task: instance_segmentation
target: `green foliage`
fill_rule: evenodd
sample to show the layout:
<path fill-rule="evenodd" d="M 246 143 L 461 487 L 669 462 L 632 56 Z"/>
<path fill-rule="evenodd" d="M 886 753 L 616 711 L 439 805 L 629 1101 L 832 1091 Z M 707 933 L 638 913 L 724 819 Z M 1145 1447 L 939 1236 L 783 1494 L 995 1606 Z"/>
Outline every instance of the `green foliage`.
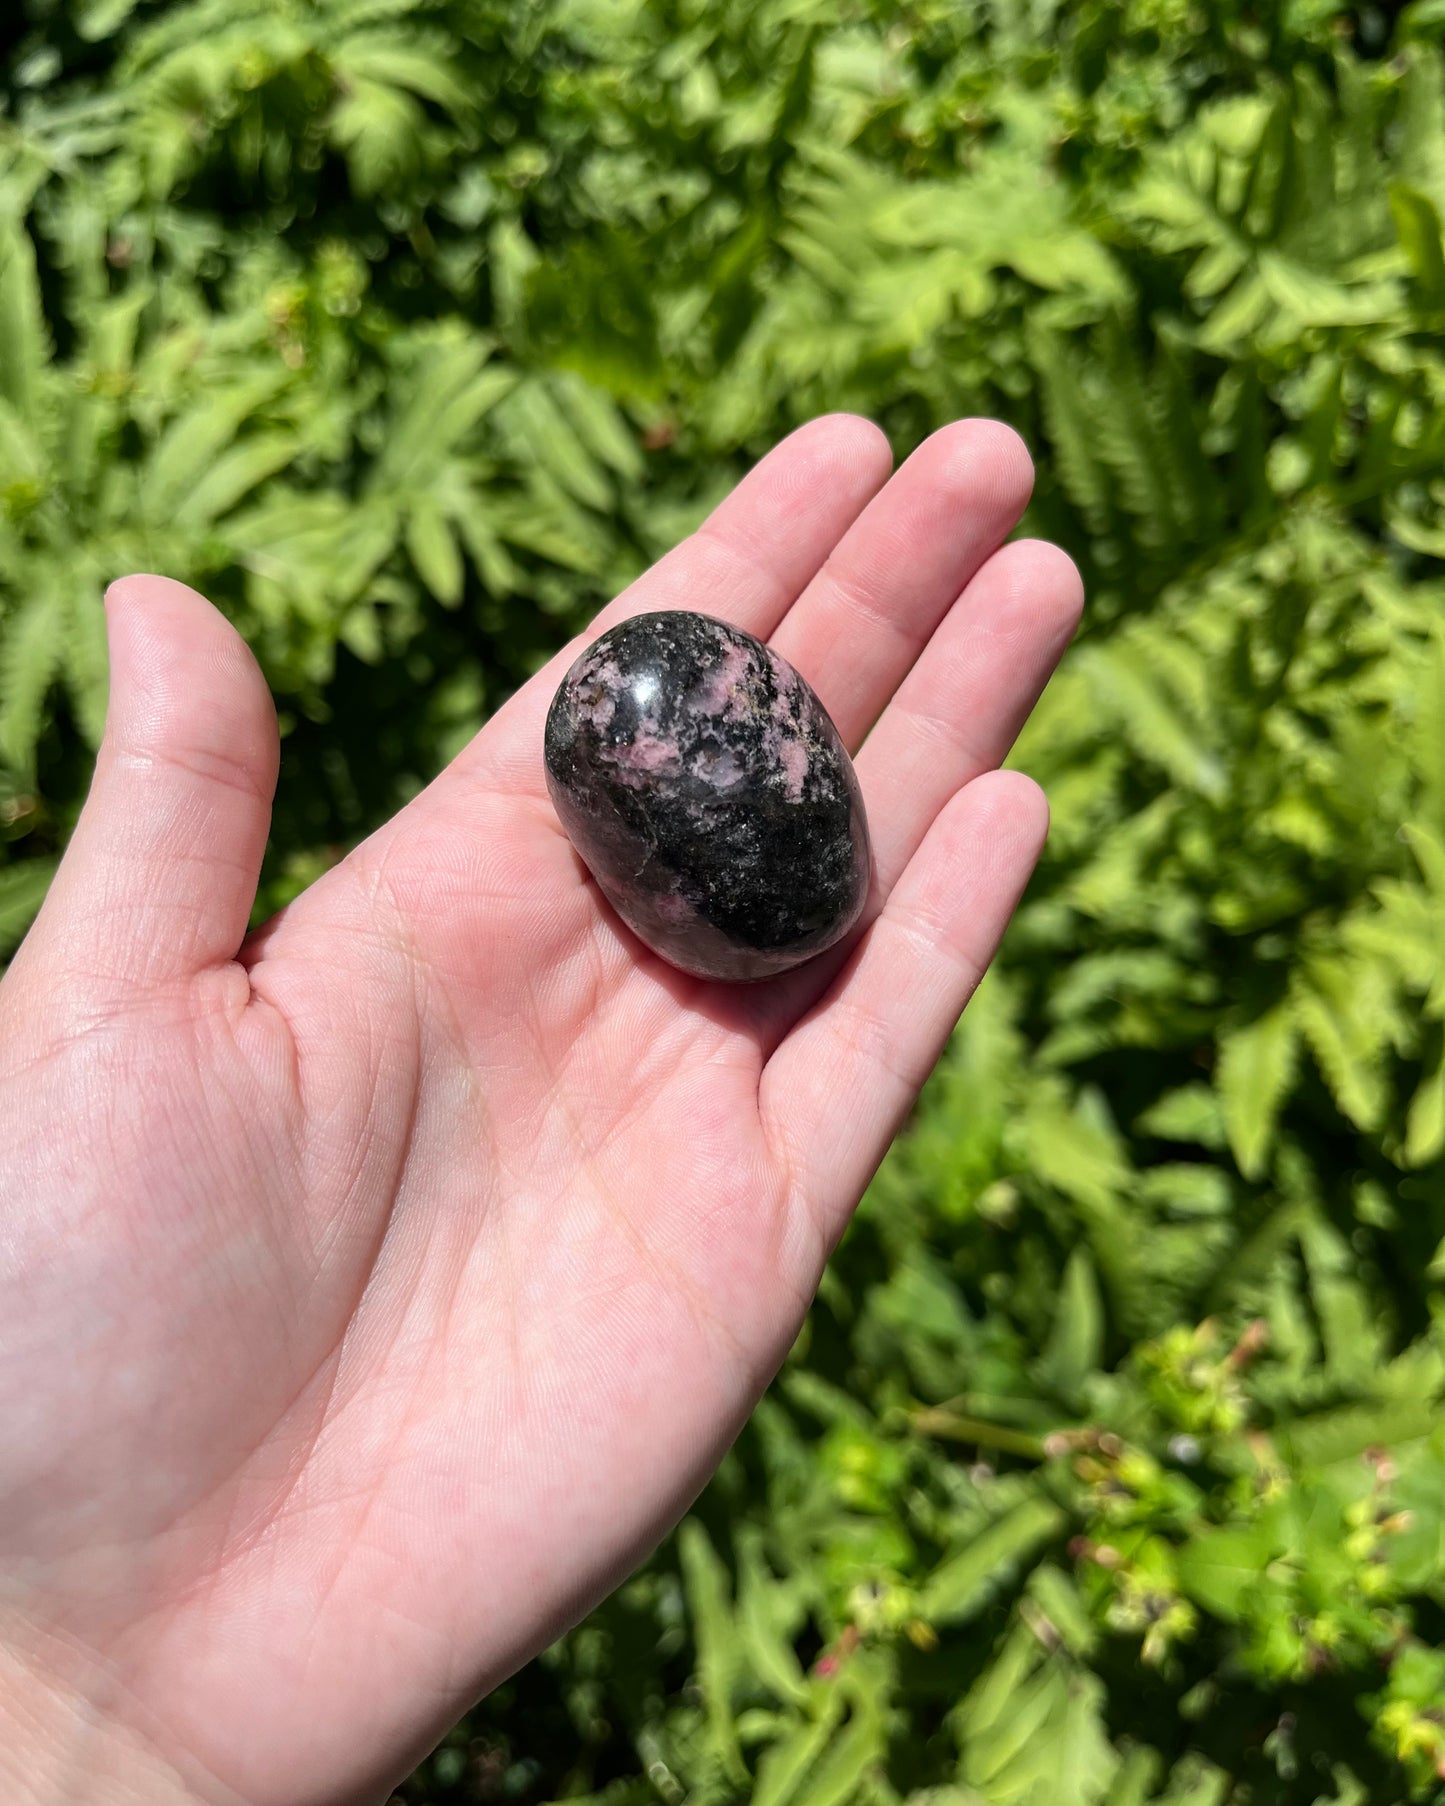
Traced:
<path fill-rule="evenodd" d="M 160 567 L 206 586 L 256 645 L 282 706 L 286 758 L 262 910 L 274 908 L 423 781 L 585 614 L 678 538 L 773 439 L 811 413 L 852 406 L 881 421 L 900 452 L 958 414 L 1000 414 L 1036 447 L 1040 479 L 1027 527 L 1067 546 L 1089 586 L 1087 627 L 1015 755 L 1051 792 L 1052 841 L 1008 944 L 844 1243 L 798 1349 L 681 1535 L 590 1620 L 480 1708 L 406 1787 L 405 1798 L 1000 1806 L 1445 1800 L 1445 356 L 1445 10 L 1422 0 L 1395 19 L 1328 0 L 814 4 L 811 0 L 97 0 L 69 11 L 35 1 L 7 34 L 0 166 L 0 938 L 12 946 L 39 901 L 82 794 L 104 699 L 98 592 L 120 569 Z"/>

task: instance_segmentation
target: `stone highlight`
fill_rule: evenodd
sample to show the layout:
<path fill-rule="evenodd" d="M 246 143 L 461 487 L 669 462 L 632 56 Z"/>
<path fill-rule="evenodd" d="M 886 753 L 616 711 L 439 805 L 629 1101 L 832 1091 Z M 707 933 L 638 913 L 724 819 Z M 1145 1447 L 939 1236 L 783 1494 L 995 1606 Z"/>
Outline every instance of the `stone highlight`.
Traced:
<path fill-rule="evenodd" d="M 832 946 L 857 922 L 872 875 L 869 835 L 857 776 L 830 717 L 809 685 L 786 661 L 753 636 L 700 612 L 668 611 L 634 616 L 606 632 L 576 660 L 558 688 L 548 715 L 543 746 L 548 787 L 562 825 L 617 914 L 655 953 L 692 976 L 735 981 L 758 980 L 786 971 Z"/>

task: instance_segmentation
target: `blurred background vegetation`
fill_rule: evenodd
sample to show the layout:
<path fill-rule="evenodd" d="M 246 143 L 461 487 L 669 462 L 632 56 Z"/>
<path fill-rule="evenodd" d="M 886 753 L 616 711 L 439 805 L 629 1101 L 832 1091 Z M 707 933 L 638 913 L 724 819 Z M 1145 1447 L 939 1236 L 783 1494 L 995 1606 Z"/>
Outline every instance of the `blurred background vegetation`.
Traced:
<path fill-rule="evenodd" d="M 1051 846 L 1004 953 L 871 1193 L 787 1368 L 681 1534 L 591 1620 L 479 1708 L 403 1790 L 403 1799 L 727 1806 L 1143 1806 L 1369 1806 L 1445 1798 L 1445 215 L 1445 2 L 1382 9 L 1299 0 L 19 0 L 0 26 L 0 925 L 12 947 L 36 908 L 83 793 L 104 703 L 103 582 L 142 567 L 204 586 L 256 646 L 282 709 L 286 757 L 261 910 L 283 902 L 425 781 L 519 679 L 700 517 L 774 440 L 810 414 L 849 407 L 879 420 L 901 454 L 955 415 L 998 414 L 1026 434 L 1041 471 L 1026 529 L 1061 540 L 1088 580 L 1086 628 L 1017 754 L 1054 800 Z"/>

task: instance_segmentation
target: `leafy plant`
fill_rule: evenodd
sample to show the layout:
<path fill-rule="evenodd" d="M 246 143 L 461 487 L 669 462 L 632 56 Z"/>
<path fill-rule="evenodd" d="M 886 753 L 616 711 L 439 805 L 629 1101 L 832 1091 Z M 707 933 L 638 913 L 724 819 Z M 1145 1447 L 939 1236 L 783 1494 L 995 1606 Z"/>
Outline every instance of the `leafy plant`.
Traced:
<path fill-rule="evenodd" d="M 256 645 L 281 704 L 286 758 L 261 911 L 273 909 L 422 782 L 571 628 L 692 525 L 756 454 L 808 414 L 852 406 L 881 421 L 900 452 L 957 414 L 1000 414 L 1036 448 L 1040 482 L 1026 526 L 1067 546 L 1090 589 L 1086 629 L 1016 751 L 1053 799 L 1050 849 L 1005 949 L 869 1196 L 786 1369 L 679 1536 L 583 1626 L 477 1709 L 404 1789 L 404 1798 L 1025 1806 L 1378 1805 L 1445 1798 L 1445 508 L 1445 11 L 1422 0 L 1395 17 L 1326 0 L 814 5 L 812 1 L 98 0 L 67 10 L 33 1 L 0 40 L 0 938 L 13 945 L 40 900 L 82 794 L 105 695 L 97 597 L 108 575 L 149 564 L 206 586 Z"/>

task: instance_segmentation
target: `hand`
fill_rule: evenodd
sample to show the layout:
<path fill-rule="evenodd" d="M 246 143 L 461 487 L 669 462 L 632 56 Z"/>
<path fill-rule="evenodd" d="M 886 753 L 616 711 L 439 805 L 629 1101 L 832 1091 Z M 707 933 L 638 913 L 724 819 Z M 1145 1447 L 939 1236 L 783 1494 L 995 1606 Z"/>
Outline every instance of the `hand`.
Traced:
<path fill-rule="evenodd" d="M 1046 803 L 1030 779 L 996 770 L 1077 622 L 1082 590 L 1070 560 L 1046 543 L 1005 540 L 1031 488 L 1030 460 L 1009 428 L 970 420 L 938 432 L 894 476 L 878 429 L 845 415 L 814 421 L 771 452 L 703 526 L 600 615 L 591 632 L 640 609 L 694 606 L 766 636 L 812 683 L 858 757 L 875 842 L 876 892 L 852 946 L 768 985 L 730 989 L 685 978 L 647 953 L 609 911 L 556 822 L 542 777 L 542 719 L 578 640 L 514 697 L 424 793 L 268 925 L 247 936 L 278 761 L 273 706 L 250 652 L 205 600 L 161 577 L 128 577 L 108 595 L 113 694 L 92 792 L 47 902 L 0 992 L 0 1658 L 112 1748 L 141 1751 L 201 1798 L 291 1803 L 379 1798 L 478 1696 L 574 1622 L 664 1535 L 706 1480 L 794 1339 L 827 1257 L 997 945 L 1046 835 Z"/>

